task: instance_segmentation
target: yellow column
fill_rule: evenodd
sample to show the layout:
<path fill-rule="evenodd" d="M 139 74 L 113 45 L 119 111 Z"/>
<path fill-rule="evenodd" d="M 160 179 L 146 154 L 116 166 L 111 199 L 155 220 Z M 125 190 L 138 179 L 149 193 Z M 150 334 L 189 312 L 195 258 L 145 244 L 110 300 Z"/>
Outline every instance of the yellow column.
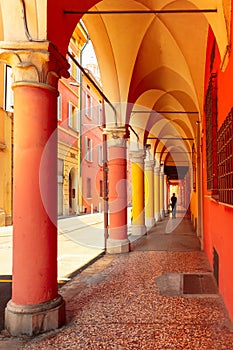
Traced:
<path fill-rule="evenodd" d="M 131 226 L 132 235 L 144 235 L 146 231 L 145 221 L 144 204 L 144 163 L 145 151 L 143 150 L 130 151 L 130 156 L 132 164 L 132 228 Z"/>
<path fill-rule="evenodd" d="M 164 170 L 162 165 L 160 172 L 160 211 L 161 219 L 164 219 L 165 215 L 164 206 Z"/>
<path fill-rule="evenodd" d="M 151 227 L 153 227 L 155 223 L 154 214 L 154 178 L 153 174 L 154 162 L 153 160 L 146 160 L 145 163 L 145 223 L 148 231 Z"/>
<path fill-rule="evenodd" d="M 156 164 L 154 170 L 154 215 L 156 222 L 161 221 L 160 206 L 160 168 L 158 164 Z"/>
<path fill-rule="evenodd" d="M 170 202 L 168 198 L 168 183 L 167 176 L 165 173 L 164 178 L 164 203 L 165 215 L 168 215 L 168 205 Z"/>

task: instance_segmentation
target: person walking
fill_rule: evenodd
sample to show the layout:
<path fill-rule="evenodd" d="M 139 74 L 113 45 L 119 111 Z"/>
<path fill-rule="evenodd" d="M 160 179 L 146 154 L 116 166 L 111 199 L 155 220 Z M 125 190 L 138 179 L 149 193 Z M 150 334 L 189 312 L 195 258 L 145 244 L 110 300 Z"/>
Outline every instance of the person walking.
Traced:
<path fill-rule="evenodd" d="M 176 218 L 176 212 L 177 198 L 175 195 L 175 194 L 174 192 L 171 198 L 172 215 L 172 218 Z"/>

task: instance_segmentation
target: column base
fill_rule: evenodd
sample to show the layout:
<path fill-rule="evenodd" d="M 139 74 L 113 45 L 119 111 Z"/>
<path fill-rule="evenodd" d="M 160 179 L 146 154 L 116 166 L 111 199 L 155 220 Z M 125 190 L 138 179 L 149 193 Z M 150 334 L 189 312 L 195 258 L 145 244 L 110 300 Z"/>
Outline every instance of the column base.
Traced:
<path fill-rule="evenodd" d="M 121 240 L 117 240 L 109 238 L 108 237 L 106 247 L 107 253 L 112 254 L 118 254 L 125 253 L 129 252 L 130 242 L 128 239 Z"/>
<path fill-rule="evenodd" d="M 161 217 L 161 216 L 160 212 L 156 212 L 154 215 L 155 215 L 155 219 L 157 223 L 158 222 L 162 220 Z"/>
<path fill-rule="evenodd" d="M 146 226 L 144 225 L 131 225 L 131 232 L 132 236 L 141 236 L 145 234 L 147 229 L 146 230 Z"/>
<path fill-rule="evenodd" d="M 164 209 L 160 211 L 161 219 L 163 220 L 165 218 L 165 214 Z"/>
<path fill-rule="evenodd" d="M 8 303 L 5 310 L 5 327 L 12 336 L 18 336 L 25 335 L 32 336 L 48 331 L 57 329 L 65 324 L 65 303 L 62 297 L 59 296 L 55 299 L 44 303 L 33 305 L 21 305 L 15 304 L 11 299 Z"/>
<path fill-rule="evenodd" d="M 152 217 L 148 218 L 150 217 L 146 218 L 145 217 L 145 222 L 147 229 L 147 230 L 152 228 L 155 224 L 155 219 Z"/>

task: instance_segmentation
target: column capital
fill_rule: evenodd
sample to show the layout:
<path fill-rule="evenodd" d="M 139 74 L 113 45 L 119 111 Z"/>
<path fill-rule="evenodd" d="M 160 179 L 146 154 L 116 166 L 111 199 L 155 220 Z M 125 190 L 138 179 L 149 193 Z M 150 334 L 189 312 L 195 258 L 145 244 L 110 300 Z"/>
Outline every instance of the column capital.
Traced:
<path fill-rule="evenodd" d="M 160 166 L 159 166 L 156 164 L 155 163 L 154 170 L 154 174 L 156 175 L 160 175 Z"/>
<path fill-rule="evenodd" d="M 152 160 L 145 160 L 145 170 L 153 170 L 154 166 L 154 161 Z"/>
<path fill-rule="evenodd" d="M 11 66 L 13 70 L 13 82 L 12 87 L 20 85 L 31 85 L 57 89 L 57 85 L 58 79 L 62 76 L 68 78 L 69 76 L 68 69 L 69 65 L 66 59 L 58 50 L 54 44 L 48 41 L 34 42 L 26 41 L 28 42 L 0 42 L 0 60 Z"/>
<path fill-rule="evenodd" d="M 126 139 L 127 132 L 126 128 L 121 126 L 121 127 L 108 128 L 104 128 L 103 133 L 108 136 L 107 137 L 108 147 L 126 147 L 126 145 L 127 137 Z"/>
<path fill-rule="evenodd" d="M 143 149 L 139 149 L 137 150 L 131 150 L 129 153 L 130 158 L 131 162 L 136 163 L 140 163 L 140 164 L 144 163 L 145 155 L 146 157 L 145 150 Z"/>

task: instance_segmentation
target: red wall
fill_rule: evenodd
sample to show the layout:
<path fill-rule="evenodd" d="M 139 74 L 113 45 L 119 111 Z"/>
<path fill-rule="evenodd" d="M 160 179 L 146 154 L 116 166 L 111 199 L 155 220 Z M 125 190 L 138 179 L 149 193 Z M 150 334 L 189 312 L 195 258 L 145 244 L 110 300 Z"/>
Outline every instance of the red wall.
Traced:
<path fill-rule="evenodd" d="M 233 255 L 232 251 L 233 241 L 233 236 L 232 232 L 233 224 L 233 207 L 222 204 L 212 199 L 206 187 L 206 162 L 205 137 L 206 133 L 204 121 L 203 126 L 204 131 L 203 144 L 203 158 L 204 162 L 203 173 L 204 213 L 204 247 L 211 265 L 213 268 L 213 248 L 215 248 L 219 256 L 219 290 L 224 299 L 226 305 L 232 319 L 233 319 Z M 220 71 L 220 57 L 216 44 L 215 57 L 212 72 L 217 72 L 218 82 L 218 88 L 217 92 L 218 98 L 218 129 L 220 127 L 233 106 L 233 78 L 233 57 L 231 54 L 227 69 L 223 72 Z M 205 92 L 206 92 L 210 75 L 210 61 L 211 51 L 213 46 L 214 36 L 210 29 L 208 38 L 205 82 Z"/>
<path fill-rule="evenodd" d="M 99 202 L 102 206 L 103 211 L 103 197 L 100 197 L 100 181 L 103 181 L 103 167 L 98 164 L 98 145 L 103 146 L 103 138 L 102 131 L 98 125 L 98 119 L 97 121 L 98 111 L 98 107 L 99 103 L 98 96 L 90 90 L 86 88 L 85 84 L 83 84 L 82 103 L 83 108 L 82 111 L 82 161 L 81 165 L 82 169 L 82 188 L 83 206 L 87 208 L 87 213 L 91 213 L 91 205 L 93 205 L 94 210 L 99 210 Z M 85 92 L 92 96 L 93 102 L 93 106 L 92 111 L 93 115 L 91 120 L 85 113 Z M 93 158 L 91 162 L 85 159 L 85 136 L 92 140 L 92 156 Z M 91 196 L 92 197 L 88 198 L 87 192 L 87 180 L 89 177 L 91 180 Z"/>

